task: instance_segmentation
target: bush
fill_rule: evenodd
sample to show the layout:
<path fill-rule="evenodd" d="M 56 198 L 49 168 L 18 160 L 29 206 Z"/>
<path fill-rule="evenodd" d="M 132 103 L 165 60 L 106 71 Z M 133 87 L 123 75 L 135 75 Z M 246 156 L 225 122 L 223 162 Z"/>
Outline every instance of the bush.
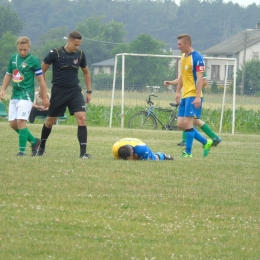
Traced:
<path fill-rule="evenodd" d="M 218 86 L 216 82 L 214 81 L 213 80 L 211 87 L 212 94 L 213 93 L 215 94 L 218 93 Z"/>

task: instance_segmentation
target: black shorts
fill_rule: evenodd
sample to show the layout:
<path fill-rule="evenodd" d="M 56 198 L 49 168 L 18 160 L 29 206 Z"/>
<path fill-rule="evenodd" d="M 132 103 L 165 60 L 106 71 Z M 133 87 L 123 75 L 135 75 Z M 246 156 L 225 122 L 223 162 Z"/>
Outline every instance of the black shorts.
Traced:
<path fill-rule="evenodd" d="M 70 114 L 70 115 L 74 115 L 75 112 L 85 112 L 85 108 L 86 106 L 83 95 L 82 94 L 82 89 L 78 86 L 79 87 L 67 88 L 62 88 L 54 86 L 52 88 L 51 94 L 50 105 L 48 113 L 48 116 L 52 117 L 63 116 L 65 112 L 67 107 L 68 107 Z"/>

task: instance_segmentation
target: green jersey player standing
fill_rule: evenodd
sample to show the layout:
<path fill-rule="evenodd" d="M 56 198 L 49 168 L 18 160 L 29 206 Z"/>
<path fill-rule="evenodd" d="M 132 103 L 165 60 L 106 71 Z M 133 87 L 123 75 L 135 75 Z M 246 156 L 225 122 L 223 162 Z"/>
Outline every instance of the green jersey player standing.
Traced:
<path fill-rule="evenodd" d="M 44 107 L 49 107 L 49 101 L 47 97 L 47 89 L 43 75 L 40 61 L 30 53 L 31 42 L 28 37 L 23 36 L 18 38 L 17 43 L 17 52 L 11 56 L 7 70 L 3 80 L 2 88 L 0 94 L 0 99 L 4 100 L 5 91 L 12 80 L 12 86 L 13 86 L 11 98 L 9 106 L 8 120 L 11 128 L 17 132 L 19 136 L 19 151 L 17 156 L 22 156 L 26 155 L 26 146 L 28 140 L 31 143 L 32 147 L 32 155 L 36 154 L 40 141 L 31 134 L 26 125 L 30 114 L 34 99 L 34 93 L 35 89 L 34 82 L 34 76 L 38 79 L 42 94 Z"/>

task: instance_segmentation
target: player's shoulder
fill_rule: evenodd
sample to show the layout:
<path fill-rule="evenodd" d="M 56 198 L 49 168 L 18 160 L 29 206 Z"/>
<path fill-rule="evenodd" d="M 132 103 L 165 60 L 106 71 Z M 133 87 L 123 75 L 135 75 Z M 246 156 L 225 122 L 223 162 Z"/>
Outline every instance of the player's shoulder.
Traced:
<path fill-rule="evenodd" d="M 193 61 L 194 63 L 198 65 L 200 65 L 204 64 L 204 59 L 203 57 L 199 52 L 195 51 L 192 53 Z"/>
<path fill-rule="evenodd" d="M 78 49 L 75 53 L 81 60 L 85 55 L 84 51 L 80 49 Z"/>
<path fill-rule="evenodd" d="M 18 53 L 13 53 L 10 58 L 11 61 L 16 60 L 16 56 L 17 58 Z"/>
<path fill-rule="evenodd" d="M 192 52 L 192 56 L 198 58 L 202 58 L 203 60 L 203 57 L 201 53 L 195 50 Z"/>
<path fill-rule="evenodd" d="M 29 54 L 31 55 L 30 59 L 31 57 L 34 61 L 35 60 L 39 61 L 39 58 L 33 54 Z"/>
<path fill-rule="evenodd" d="M 52 55 L 58 55 L 59 57 L 59 53 L 65 52 L 63 48 L 64 47 L 59 47 L 51 49 L 50 48 L 48 55 L 54 56 Z"/>

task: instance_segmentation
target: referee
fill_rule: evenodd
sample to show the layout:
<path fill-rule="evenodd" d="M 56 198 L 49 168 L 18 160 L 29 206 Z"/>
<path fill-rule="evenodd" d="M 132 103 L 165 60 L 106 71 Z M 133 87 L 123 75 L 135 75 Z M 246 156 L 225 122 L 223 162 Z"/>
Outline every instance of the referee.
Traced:
<path fill-rule="evenodd" d="M 87 143 L 87 130 L 85 114 L 85 103 L 81 88 L 79 84 L 78 72 L 80 67 L 83 73 L 85 84 L 87 88 L 86 95 L 86 103 L 89 103 L 91 99 L 91 81 L 90 72 L 87 65 L 85 53 L 79 49 L 82 41 L 82 37 L 80 33 L 76 31 L 72 31 L 69 35 L 65 46 L 58 48 L 52 49 L 44 59 L 42 65 L 43 74 L 49 69 L 52 64 L 53 75 L 52 73 L 52 87 L 50 103 L 47 120 L 43 126 L 41 136 L 41 143 L 35 156 L 44 156 L 46 143 L 49 136 L 58 116 L 64 116 L 67 106 L 71 115 L 75 115 L 78 126 L 77 135 L 80 147 L 80 158 L 85 159 L 91 158 L 90 154 L 86 153 Z"/>

